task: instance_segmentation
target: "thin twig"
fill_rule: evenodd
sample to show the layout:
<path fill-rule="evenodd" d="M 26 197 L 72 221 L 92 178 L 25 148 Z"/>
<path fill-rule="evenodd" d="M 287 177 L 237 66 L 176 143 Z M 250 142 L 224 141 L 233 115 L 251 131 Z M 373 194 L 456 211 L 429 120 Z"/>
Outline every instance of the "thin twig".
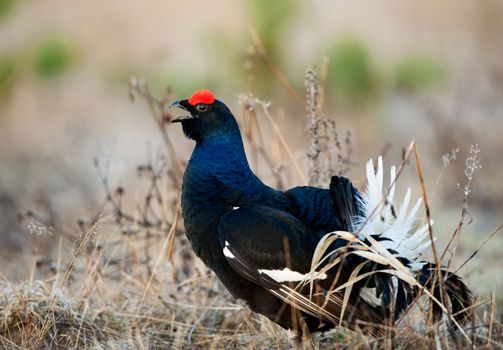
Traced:
<path fill-rule="evenodd" d="M 287 91 L 301 110 L 305 110 L 305 104 L 302 98 L 295 90 L 289 82 L 285 74 L 278 68 L 272 63 L 261 40 L 259 35 L 255 28 L 250 26 L 249 31 L 255 49 L 259 56 L 273 75 L 277 80 Z"/>
<path fill-rule="evenodd" d="M 490 239 L 491 239 L 503 228 L 503 224 L 500 224 L 493 232 L 488 235 L 488 236 L 476 250 L 462 263 L 454 273 L 456 273 L 457 274 L 459 270 L 465 266 L 485 245 Z"/>
<path fill-rule="evenodd" d="M 293 165 L 300 179 L 304 185 L 307 185 L 307 181 L 298 163 L 293 156 L 289 146 L 284 138 L 282 133 L 277 124 L 274 120 L 270 113 L 268 104 L 256 98 L 256 102 L 262 107 L 264 113 L 273 127 L 274 130 L 281 144 L 285 150 Z"/>

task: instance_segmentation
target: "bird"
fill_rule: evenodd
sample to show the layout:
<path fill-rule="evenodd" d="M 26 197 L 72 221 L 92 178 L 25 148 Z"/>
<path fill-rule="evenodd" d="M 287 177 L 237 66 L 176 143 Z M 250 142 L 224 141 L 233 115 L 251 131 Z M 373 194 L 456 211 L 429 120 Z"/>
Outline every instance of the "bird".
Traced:
<path fill-rule="evenodd" d="M 446 314 L 452 323 L 459 325 L 468 320 L 473 299 L 471 291 L 459 276 L 424 258 L 422 253 L 432 245 L 430 232 L 432 222 L 417 226 L 418 211 L 422 205 L 421 197 L 412 205 L 410 187 L 406 192 L 399 206 L 394 199 L 397 175 L 396 167 L 390 168 L 390 185 L 385 187 L 383 160 L 379 156 L 376 166 L 371 158 L 366 165 L 367 184 L 360 193 L 349 179 L 341 176 L 332 176 L 328 188 L 299 186 L 286 190 L 275 189 L 262 182 L 249 166 L 238 124 L 230 109 L 207 88 L 193 92 L 189 99 L 174 100 L 169 107 L 181 109 L 182 114 L 170 122 L 180 123 L 185 136 L 196 143 L 184 173 L 181 194 L 181 208 L 186 234 L 195 253 L 216 275 L 232 296 L 244 302 L 249 309 L 264 316 L 286 329 L 293 330 L 297 340 L 310 334 L 341 327 L 362 331 L 376 337 L 384 335 L 421 294 L 428 294 L 432 319 L 436 322 Z"/>

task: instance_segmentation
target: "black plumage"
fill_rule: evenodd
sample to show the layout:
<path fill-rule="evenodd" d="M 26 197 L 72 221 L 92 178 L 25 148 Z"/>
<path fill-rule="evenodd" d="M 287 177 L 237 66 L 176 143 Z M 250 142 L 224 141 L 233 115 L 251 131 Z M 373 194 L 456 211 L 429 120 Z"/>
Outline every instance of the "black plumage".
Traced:
<path fill-rule="evenodd" d="M 343 237 L 333 240 L 324 254 L 324 262 L 314 270 L 312 265 L 317 246 L 327 233 L 335 231 L 351 232 L 363 244 L 373 245 L 364 232 L 369 198 L 364 198 L 345 177 L 333 176 L 329 189 L 309 187 L 296 187 L 287 191 L 278 191 L 266 185 L 251 171 L 246 158 L 238 125 L 229 109 L 207 90 L 196 92 L 189 100 L 175 101 L 172 105 L 184 109 L 188 114 L 173 121 L 181 123 L 185 135 L 195 141 L 196 145 L 184 175 L 182 195 L 182 212 L 187 235 L 195 252 L 209 268 L 213 270 L 232 295 L 245 301 L 249 308 L 264 315 L 284 327 L 299 331 L 303 322 L 311 332 L 324 330 L 341 324 L 352 329 L 360 327 L 375 335 L 381 334 L 380 325 L 390 325 L 411 302 L 418 293 L 418 287 L 384 272 L 372 272 L 390 269 L 388 265 L 368 259 L 358 252 L 356 245 Z M 470 292 L 459 278 L 452 274 L 445 274 L 450 293 L 452 309 L 458 320 L 463 320 L 467 312 L 459 312 L 471 304 Z M 422 286 L 431 287 L 434 265 L 420 262 L 414 257 L 402 256 L 405 249 L 398 244 L 396 250 L 388 248 L 418 279 Z M 369 234 L 377 241 L 393 246 L 398 236 L 387 237 L 393 223 L 400 223 L 399 219 L 385 214 L 390 209 L 384 206 L 380 215 L 385 227 L 383 232 Z M 364 274 L 368 276 L 350 284 L 350 289 L 343 286 L 353 278 Z M 375 221 L 375 228 L 381 224 Z M 331 263 L 333 268 L 325 269 Z M 438 285 L 434 292 L 438 295 Z"/>

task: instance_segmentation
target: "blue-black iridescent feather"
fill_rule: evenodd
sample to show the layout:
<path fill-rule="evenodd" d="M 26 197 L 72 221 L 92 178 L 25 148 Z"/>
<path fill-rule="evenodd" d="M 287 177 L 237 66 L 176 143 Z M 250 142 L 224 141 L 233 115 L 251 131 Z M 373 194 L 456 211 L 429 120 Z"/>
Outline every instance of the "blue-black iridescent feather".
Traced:
<path fill-rule="evenodd" d="M 318 244 L 325 234 L 335 231 L 367 232 L 361 221 L 369 213 L 366 205 L 374 199 L 360 194 L 347 178 L 334 176 L 328 189 L 303 186 L 284 191 L 275 190 L 262 182 L 251 170 L 246 157 L 238 124 L 229 109 L 207 91 L 197 92 L 188 100 L 175 101 L 173 105 L 182 108 L 187 114 L 173 121 L 181 123 L 185 135 L 195 141 L 196 145 L 184 174 L 182 194 L 182 213 L 188 238 L 195 252 L 209 268 L 213 270 L 232 295 L 245 301 L 250 308 L 286 328 L 297 328 L 303 322 L 310 331 L 321 331 L 341 324 L 352 329 L 359 327 L 375 335 L 381 334 L 380 325 L 390 325 L 411 302 L 418 292 L 416 288 L 387 274 L 370 272 L 387 268 L 356 254 L 351 254 L 351 245 L 344 239 L 335 240 L 328 251 L 339 251 L 324 261 L 325 266 L 341 257 L 338 267 L 322 272 L 322 266 L 313 272 L 312 261 Z M 452 274 L 446 274 L 447 284 L 453 294 L 451 305 L 459 320 L 466 318 L 466 312 L 459 312 L 471 304 L 470 292 L 458 277 Z M 427 287 L 432 285 L 434 265 L 396 255 L 407 266 L 419 266 L 416 272 L 420 283 Z M 348 305 L 344 307 L 344 290 L 333 290 L 349 281 L 355 269 L 370 276 L 353 284 Z M 386 236 L 386 230 L 373 238 L 388 245 L 388 250 L 394 254 L 403 253 L 395 243 L 398 236 Z M 361 236 L 362 241 L 370 244 L 366 236 Z M 380 222 L 371 222 L 376 228 Z M 390 224 L 395 219 L 388 216 Z"/>

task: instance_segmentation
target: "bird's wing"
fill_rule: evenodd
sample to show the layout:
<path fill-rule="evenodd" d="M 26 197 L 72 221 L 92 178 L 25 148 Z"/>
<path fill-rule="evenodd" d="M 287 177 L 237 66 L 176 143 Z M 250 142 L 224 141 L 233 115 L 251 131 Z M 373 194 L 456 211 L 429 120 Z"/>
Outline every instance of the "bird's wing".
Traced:
<path fill-rule="evenodd" d="M 357 216 L 361 216 L 361 196 L 349 179 L 339 176 L 333 176 L 330 185 L 330 189 L 325 189 L 308 186 L 303 186 L 292 188 L 284 193 L 290 198 L 294 215 L 309 227 L 326 232 L 336 231 L 340 230 L 353 232 L 353 221 Z"/>
<path fill-rule="evenodd" d="M 226 257 L 232 265 L 237 261 L 231 257 L 230 253 L 239 255 L 239 259 L 256 270 L 248 278 L 259 284 L 263 278 L 271 275 L 270 271 L 287 269 L 304 275 L 310 271 L 311 259 L 317 243 L 317 237 L 300 221 L 288 213 L 276 210 L 263 206 L 248 206 L 231 211 L 222 217 L 219 224 L 219 238 Z"/>
<path fill-rule="evenodd" d="M 281 300 L 303 312 L 336 325 L 342 324 L 353 329 L 357 324 L 368 323 L 375 324 L 382 321 L 370 307 L 356 306 L 344 300 L 344 290 L 334 293 L 334 273 L 311 269 L 312 258 L 320 237 L 300 221 L 288 213 L 261 206 L 252 206 L 234 210 L 224 215 L 219 224 L 219 238 L 225 258 L 234 270 L 247 279 L 263 287 Z M 343 312 L 343 322 L 339 321 Z"/>

